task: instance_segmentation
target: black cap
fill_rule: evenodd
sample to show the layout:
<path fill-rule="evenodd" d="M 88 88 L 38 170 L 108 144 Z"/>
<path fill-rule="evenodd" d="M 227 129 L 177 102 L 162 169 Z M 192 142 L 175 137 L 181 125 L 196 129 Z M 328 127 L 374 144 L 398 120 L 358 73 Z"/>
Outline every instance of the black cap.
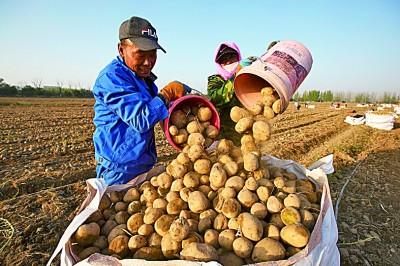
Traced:
<path fill-rule="evenodd" d="M 133 16 L 129 19 L 123 22 L 120 27 L 119 32 L 119 40 L 128 39 L 138 46 L 140 50 L 147 51 L 157 49 L 161 49 L 165 54 L 166 52 L 158 43 L 158 39 L 155 28 L 150 24 L 150 22 L 145 19 L 138 17 Z"/>
<path fill-rule="evenodd" d="M 219 51 L 217 55 L 216 61 L 218 62 L 223 58 L 229 55 L 238 55 L 238 52 L 234 49 L 228 46 L 224 45 L 222 45 L 220 50 Z"/>

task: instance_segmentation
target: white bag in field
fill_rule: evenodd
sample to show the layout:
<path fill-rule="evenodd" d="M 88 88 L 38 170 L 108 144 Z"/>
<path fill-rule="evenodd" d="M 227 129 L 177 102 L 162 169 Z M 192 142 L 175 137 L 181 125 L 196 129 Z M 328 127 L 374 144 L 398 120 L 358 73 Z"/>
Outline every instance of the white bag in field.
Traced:
<path fill-rule="evenodd" d="M 321 210 L 315 225 L 308 244 L 303 250 L 286 260 L 257 263 L 259 266 L 282 265 L 294 265 L 298 266 L 313 265 L 340 265 L 340 255 L 336 243 L 338 239 L 338 232 L 332 204 L 328 180 L 326 175 L 333 172 L 333 155 L 329 155 L 316 162 L 308 169 L 301 165 L 291 160 L 281 160 L 272 156 L 263 156 L 261 159 L 267 161 L 270 165 L 283 168 L 294 173 L 301 179 L 309 178 L 323 190 L 321 200 Z M 100 254 L 94 254 L 84 260 L 79 262 L 77 256 L 71 252 L 71 243 L 69 240 L 80 225 L 83 224 L 90 215 L 97 210 L 100 200 L 104 193 L 108 193 L 114 191 L 121 191 L 147 180 L 163 171 L 163 168 L 156 168 L 143 175 L 133 184 L 107 186 L 102 180 L 94 179 L 87 180 L 89 195 L 83 203 L 81 207 L 81 211 L 73 220 L 67 228 L 59 242 L 47 265 L 50 265 L 58 253 L 62 250 L 61 257 L 61 265 L 69 266 L 74 265 L 80 266 L 87 265 L 105 265 L 126 266 L 131 265 L 135 266 L 144 265 L 176 265 L 189 266 L 196 265 L 219 266 L 219 262 L 197 262 L 180 260 L 158 261 L 148 261 L 136 259 L 127 259 L 119 260 L 113 257 Z"/>
<path fill-rule="evenodd" d="M 345 120 L 343 121 L 351 125 L 361 125 L 365 123 L 365 118 L 364 116 L 360 117 L 358 117 L 346 116 Z"/>
<path fill-rule="evenodd" d="M 395 120 L 394 116 L 390 114 L 388 115 L 384 115 L 374 114 L 370 112 L 368 112 L 365 114 L 366 120 L 366 125 L 371 127 L 383 130 L 392 130 L 394 126 L 394 122 Z"/>

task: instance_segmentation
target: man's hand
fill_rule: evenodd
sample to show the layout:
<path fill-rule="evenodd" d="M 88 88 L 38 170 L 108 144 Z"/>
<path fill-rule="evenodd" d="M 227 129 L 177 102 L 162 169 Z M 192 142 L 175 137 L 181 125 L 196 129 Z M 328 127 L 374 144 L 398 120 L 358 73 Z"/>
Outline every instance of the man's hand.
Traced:
<path fill-rule="evenodd" d="M 178 81 L 173 81 L 168 84 L 161 90 L 159 94 L 161 94 L 168 103 L 177 99 L 183 96 L 187 93 L 191 92 L 191 88 L 188 86 Z"/>

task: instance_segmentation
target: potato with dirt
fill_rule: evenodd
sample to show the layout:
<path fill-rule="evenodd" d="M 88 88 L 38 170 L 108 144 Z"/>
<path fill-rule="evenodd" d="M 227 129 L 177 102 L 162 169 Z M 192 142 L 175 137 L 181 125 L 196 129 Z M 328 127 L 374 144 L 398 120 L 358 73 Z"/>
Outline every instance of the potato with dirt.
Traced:
<path fill-rule="evenodd" d="M 283 245 L 278 241 L 268 237 L 266 237 L 260 241 L 254 246 L 253 251 L 251 257 L 254 262 L 259 263 L 257 262 L 273 261 L 280 260 L 285 258 L 285 249 Z"/>
<path fill-rule="evenodd" d="M 93 222 L 88 224 L 84 224 L 79 227 L 75 233 L 75 238 L 76 242 L 80 244 L 82 246 L 87 246 L 93 244 L 99 236 L 100 234 L 100 227 L 97 223 Z"/>
<path fill-rule="evenodd" d="M 189 244 L 180 253 L 182 259 L 186 260 L 201 261 L 207 262 L 211 261 L 215 261 L 218 259 L 218 255 L 216 249 L 212 246 L 208 244 L 195 242 L 193 242 Z"/>

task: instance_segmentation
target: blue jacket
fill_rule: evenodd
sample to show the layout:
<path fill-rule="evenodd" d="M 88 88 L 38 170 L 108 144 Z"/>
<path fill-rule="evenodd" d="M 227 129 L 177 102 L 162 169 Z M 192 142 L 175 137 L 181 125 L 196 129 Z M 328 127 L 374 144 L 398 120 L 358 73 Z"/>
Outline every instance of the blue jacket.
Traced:
<path fill-rule="evenodd" d="M 168 111 L 162 100 L 157 96 L 158 90 L 153 80 L 147 79 L 145 81 L 140 78 L 124 64 L 121 58 L 117 57 L 101 71 L 97 79 L 93 88 L 93 92 L 95 99 L 94 112 L 95 110 L 94 123 L 96 128 L 93 137 L 95 152 L 95 156 L 98 163 L 109 171 L 121 173 L 111 180 L 105 180 L 107 184 L 122 184 L 127 182 L 135 176 L 145 172 L 152 168 L 156 162 L 157 158 L 155 143 L 154 128 L 155 124 L 168 116 Z"/>

